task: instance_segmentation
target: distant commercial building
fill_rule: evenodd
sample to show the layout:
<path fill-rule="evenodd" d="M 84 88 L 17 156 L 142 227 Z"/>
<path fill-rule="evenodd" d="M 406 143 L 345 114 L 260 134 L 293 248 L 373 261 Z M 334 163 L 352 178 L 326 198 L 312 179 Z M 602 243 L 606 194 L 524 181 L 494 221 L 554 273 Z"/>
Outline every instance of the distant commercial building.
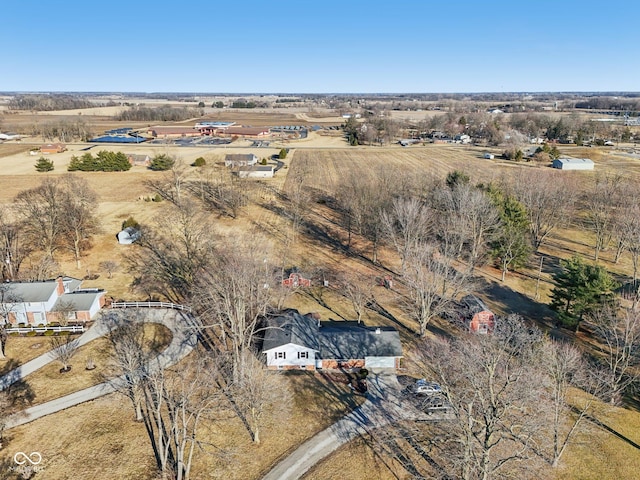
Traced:
<path fill-rule="evenodd" d="M 589 159 L 585 158 L 558 158 L 552 162 L 553 168 L 564 170 L 594 170 L 595 165 L 593 161 Z"/>

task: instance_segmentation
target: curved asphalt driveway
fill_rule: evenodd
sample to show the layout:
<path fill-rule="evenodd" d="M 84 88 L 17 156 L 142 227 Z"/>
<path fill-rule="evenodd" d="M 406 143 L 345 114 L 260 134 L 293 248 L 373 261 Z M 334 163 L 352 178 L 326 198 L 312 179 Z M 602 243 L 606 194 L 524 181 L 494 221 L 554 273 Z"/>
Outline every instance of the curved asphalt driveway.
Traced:
<path fill-rule="evenodd" d="M 192 351 L 198 341 L 192 318 L 180 310 L 144 308 L 145 315 L 132 315 L 130 320 L 148 323 L 159 323 L 170 329 L 173 335 L 171 343 L 155 360 L 150 367 L 154 371 L 175 364 Z M 9 417 L 5 424 L 5 428 L 10 428 L 27 423 L 39 418 L 116 391 L 123 377 L 114 379 L 27 409 Z M 55 360 L 55 356 L 48 352 L 0 377 L 0 390 L 4 389 L 51 362 Z M 78 347 L 108 333 L 110 327 L 99 317 L 91 328 L 77 339 Z"/>
<path fill-rule="evenodd" d="M 368 398 L 361 406 L 303 444 L 273 468 L 262 480 L 290 480 L 299 479 L 313 466 L 341 446 L 358 436 L 369 432 L 374 429 L 402 419 L 411 419 L 416 420 L 426 418 L 426 414 L 417 410 L 402 402 L 401 388 L 395 375 L 387 374 L 372 374 L 367 378 L 368 390 Z"/>

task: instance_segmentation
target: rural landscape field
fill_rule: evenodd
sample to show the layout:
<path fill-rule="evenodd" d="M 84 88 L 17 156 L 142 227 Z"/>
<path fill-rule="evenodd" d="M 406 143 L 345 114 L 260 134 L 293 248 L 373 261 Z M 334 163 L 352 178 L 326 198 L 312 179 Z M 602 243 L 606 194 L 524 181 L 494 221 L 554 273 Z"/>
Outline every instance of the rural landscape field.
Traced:
<path fill-rule="evenodd" d="M 640 293 L 637 268 L 640 251 L 640 162 L 638 104 L 636 97 L 456 96 L 450 98 L 374 96 L 303 96 L 16 94 L 0 95 L 0 233 L 3 263 L 0 294 L 2 318 L 0 478 L 259 479 L 364 479 L 457 478 L 634 479 L 640 470 Z M 33 296 L 48 284 L 61 298 L 52 306 Z M 81 305 L 90 297 L 100 304 L 97 312 Z M 564 171 L 576 158 L 588 168 Z M 584 107 L 596 99 L 598 110 Z"/>

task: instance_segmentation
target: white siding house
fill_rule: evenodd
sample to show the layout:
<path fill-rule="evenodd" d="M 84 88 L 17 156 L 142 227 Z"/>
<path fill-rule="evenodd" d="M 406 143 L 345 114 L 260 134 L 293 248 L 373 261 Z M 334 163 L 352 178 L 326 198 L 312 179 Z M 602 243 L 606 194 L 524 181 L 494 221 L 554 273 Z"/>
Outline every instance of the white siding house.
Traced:
<path fill-rule="evenodd" d="M 80 290 L 81 281 L 70 277 L 59 277 L 54 280 L 26 282 L 12 282 L 4 284 L 1 301 L 2 305 L 2 311 L 6 318 L 0 318 L 0 322 L 14 324 L 45 325 L 53 321 L 59 321 L 59 316 L 63 311 L 68 318 L 83 321 L 89 321 L 99 310 L 104 304 L 105 291 L 98 289 Z"/>
<path fill-rule="evenodd" d="M 256 164 L 258 160 L 257 156 L 253 154 L 227 154 L 225 157 L 225 167 L 238 167 L 251 166 Z"/>
<path fill-rule="evenodd" d="M 552 162 L 553 168 L 564 170 L 593 170 L 595 166 L 594 162 L 592 160 L 585 158 L 558 158 Z"/>
<path fill-rule="evenodd" d="M 274 167 L 270 165 L 265 166 L 263 165 L 256 165 L 252 166 L 238 167 L 237 173 L 240 178 L 272 178 L 274 175 Z"/>
<path fill-rule="evenodd" d="M 389 327 L 370 327 L 360 323 L 347 321 L 335 322 L 330 321 L 320 322 L 309 316 L 303 316 L 296 312 L 291 311 L 279 317 L 270 318 L 265 334 L 262 350 L 266 357 L 267 367 L 271 369 L 304 369 L 308 370 L 323 369 L 358 368 L 379 368 L 398 369 L 402 355 L 402 348 L 398 331 Z"/>
<path fill-rule="evenodd" d="M 310 348 L 292 343 L 288 343 L 280 346 L 265 350 L 267 365 L 272 368 L 282 369 L 286 368 L 315 369 L 315 350 Z"/>

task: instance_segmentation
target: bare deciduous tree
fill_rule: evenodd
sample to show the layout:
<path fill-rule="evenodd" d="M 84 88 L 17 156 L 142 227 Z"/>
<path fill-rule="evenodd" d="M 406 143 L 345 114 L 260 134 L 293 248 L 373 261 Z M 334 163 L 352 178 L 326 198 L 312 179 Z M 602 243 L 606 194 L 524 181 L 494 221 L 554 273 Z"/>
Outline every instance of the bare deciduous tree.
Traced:
<path fill-rule="evenodd" d="M 536 361 L 542 337 L 539 331 L 530 328 L 518 317 L 512 316 L 498 323 L 493 335 L 463 335 L 451 340 L 427 340 L 418 347 L 414 361 L 418 370 L 438 381 L 447 395 L 455 416 L 451 422 L 435 422 L 431 428 L 430 454 L 447 476 L 467 480 L 530 477 L 532 471 L 541 467 L 542 461 L 534 452 L 534 442 L 544 422 L 544 409 L 540 408 L 544 399 L 543 379 Z"/>
<path fill-rule="evenodd" d="M 2 262 L 1 274 L 3 279 L 12 280 L 19 278 L 21 265 L 25 258 L 32 252 L 33 248 L 30 243 L 26 241 L 26 237 L 23 233 L 21 225 L 16 222 L 11 220 L 11 215 L 9 209 L 5 208 L 0 208 L 0 258 Z"/>
<path fill-rule="evenodd" d="M 529 221 L 533 249 L 537 252 L 540 246 L 547 238 L 551 232 L 564 225 L 572 212 L 574 204 L 575 190 L 574 183 L 570 178 L 558 176 L 556 172 L 534 169 L 525 169 L 513 178 L 513 189 L 517 198 L 525 206 Z"/>
<path fill-rule="evenodd" d="M 135 275 L 133 286 L 144 291 L 149 295 L 159 294 L 173 302 L 180 303 L 191 296 L 197 277 L 208 263 L 213 250 L 213 228 L 208 218 L 191 202 L 184 199 L 179 207 L 171 207 L 157 228 L 143 227 L 140 240 L 135 244 L 137 248 L 127 256 L 128 269 Z"/>
<path fill-rule="evenodd" d="M 278 372 L 268 371 L 265 367 L 251 352 L 246 351 L 242 354 L 246 356 L 244 366 L 239 377 L 231 389 L 235 404 L 249 425 L 253 442 L 257 444 L 261 443 L 261 431 L 267 417 L 277 408 L 280 421 L 283 421 L 289 407 L 289 400 L 291 396 L 286 379 Z"/>
<path fill-rule="evenodd" d="M 354 275 L 346 275 L 338 282 L 343 293 L 351 303 L 357 319 L 358 323 L 360 323 L 367 306 L 371 301 L 373 297 L 373 281 L 369 278 L 358 278 Z"/>
<path fill-rule="evenodd" d="M 607 307 L 596 310 L 589 320 L 593 327 L 596 338 L 601 342 L 603 353 L 601 360 L 605 367 L 605 371 L 603 380 L 606 386 L 610 404 L 615 405 L 620 403 L 626 389 L 637 381 L 640 377 L 640 373 L 636 367 L 640 364 L 640 313 L 633 309 L 624 309 L 617 311 L 613 308 Z"/>
<path fill-rule="evenodd" d="M 51 355 L 62 364 L 62 370 L 67 371 L 70 369 L 70 361 L 77 352 L 78 346 L 77 338 L 75 339 L 70 335 L 59 335 L 57 336 L 52 336 L 49 341 L 51 349 Z"/>
<path fill-rule="evenodd" d="M 217 359 L 211 356 L 196 356 L 187 359 L 176 369 L 166 369 L 152 362 L 144 377 L 144 398 L 142 414 L 159 470 L 163 479 L 189 480 L 191 468 L 196 449 L 203 446 L 198 438 L 199 428 L 202 418 L 212 419 L 224 409 L 224 396 L 217 380 L 219 373 Z"/>
<path fill-rule="evenodd" d="M 109 328 L 109 332 L 106 337 L 113 349 L 111 360 L 110 372 L 115 376 L 122 376 L 124 380 L 118 380 L 116 384 L 118 390 L 131 400 L 134 408 L 136 421 L 143 421 L 142 409 L 143 391 L 143 380 L 148 369 L 151 358 L 156 356 L 158 353 L 146 347 L 147 340 L 143 323 L 139 319 L 141 312 L 132 309 L 124 310 L 108 310 L 103 316 L 103 321 Z"/>
<path fill-rule="evenodd" d="M 610 176 L 597 176 L 595 183 L 595 187 L 587 192 L 583 195 L 583 201 L 586 210 L 585 227 L 593 233 L 595 238 L 594 253 L 594 258 L 597 263 L 600 252 L 608 247 L 613 234 L 613 228 L 616 208 L 618 208 L 621 200 L 620 195 L 622 178 L 619 176 Z"/>
<path fill-rule="evenodd" d="M 543 454 L 553 467 L 557 467 L 561 458 L 577 433 L 585 426 L 585 420 L 596 398 L 594 394 L 598 392 L 598 386 L 580 352 L 571 345 L 550 340 L 546 340 L 542 352 L 542 364 L 548 379 L 549 408 L 551 419 L 550 428 L 552 439 L 548 454 Z M 569 396 L 572 388 L 583 389 L 587 394 Z M 546 446 L 546 441 L 540 443 Z"/>
<path fill-rule="evenodd" d="M 64 233 L 63 208 L 64 196 L 58 180 L 47 178 L 37 187 L 20 192 L 15 199 L 16 211 L 22 220 L 25 233 L 33 244 L 38 246 L 44 253 L 46 257 L 53 258 L 55 252 L 60 248 L 62 237 Z"/>
<path fill-rule="evenodd" d="M 433 214 L 424 203 L 416 198 L 404 198 L 400 197 L 394 199 L 391 203 L 390 208 L 382 213 L 382 222 L 387 236 L 389 237 L 400 257 L 401 263 L 401 271 L 404 273 L 409 252 L 415 249 L 419 243 L 423 241 L 431 232 L 434 223 Z"/>
<path fill-rule="evenodd" d="M 433 318 L 449 312 L 454 304 L 456 298 L 466 292 L 470 287 L 470 278 L 466 273 L 462 273 L 453 267 L 450 259 L 440 253 L 436 246 L 422 243 L 408 253 L 407 269 L 404 275 L 403 279 L 409 290 L 409 299 L 406 303 L 407 310 L 410 315 L 419 325 L 419 335 L 426 335 L 428 325 Z"/>
<path fill-rule="evenodd" d="M 112 274 L 117 270 L 119 266 L 118 262 L 111 260 L 106 261 L 100 262 L 99 267 L 107 272 L 107 276 L 110 280 L 112 278 Z"/>
<path fill-rule="evenodd" d="M 61 222 L 62 221 L 64 232 L 62 236 L 62 243 L 74 256 L 77 268 L 80 268 L 81 255 L 86 250 L 88 242 L 92 235 L 99 231 L 98 220 L 95 213 L 97 208 L 97 196 L 85 179 L 72 175 L 65 175 L 61 181 L 61 187 L 63 191 Z"/>
<path fill-rule="evenodd" d="M 219 348 L 230 351 L 233 359 L 233 378 L 236 382 L 240 377 L 246 352 L 250 351 L 256 332 L 260 316 L 264 315 L 271 300 L 270 290 L 272 282 L 269 265 L 264 262 L 267 252 L 261 252 L 254 247 L 243 246 L 243 242 L 237 239 L 218 248 L 207 269 L 199 276 L 193 301 L 207 332 L 214 336 Z"/>
<path fill-rule="evenodd" d="M 10 315 L 16 315 L 18 311 L 18 304 L 22 303 L 23 299 L 15 292 L 13 286 L 9 283 L 0 283 L 0 359 L 5 359 L 5 349 L 8 338 L 7 328 L 10 326 Z"/>

